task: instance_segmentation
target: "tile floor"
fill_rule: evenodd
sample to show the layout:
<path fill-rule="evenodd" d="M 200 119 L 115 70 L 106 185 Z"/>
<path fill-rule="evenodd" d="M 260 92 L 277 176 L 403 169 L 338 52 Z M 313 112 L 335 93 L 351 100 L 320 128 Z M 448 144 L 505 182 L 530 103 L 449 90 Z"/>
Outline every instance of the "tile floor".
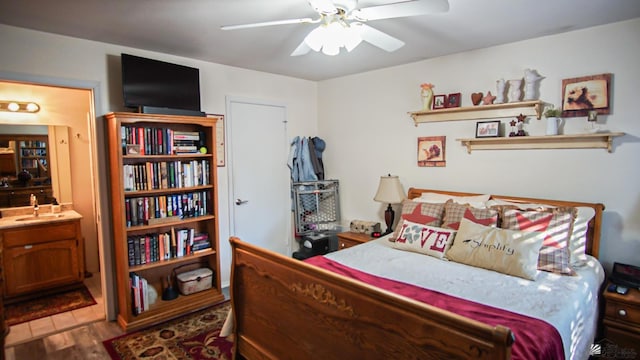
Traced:
<path fill-rule="evenodd" d="M 94 274 L 85 280 L 85 284 L 96 301 L 95 305 L 43 318 L 38 319 L 28 322 L 11 326 L 9 333 L 5 339 L 5 346 L 6 348 L 50 335 L 61 331 L 70 329 L 105 319 L 104 307 L 100 282 L 100 274 Z"/>

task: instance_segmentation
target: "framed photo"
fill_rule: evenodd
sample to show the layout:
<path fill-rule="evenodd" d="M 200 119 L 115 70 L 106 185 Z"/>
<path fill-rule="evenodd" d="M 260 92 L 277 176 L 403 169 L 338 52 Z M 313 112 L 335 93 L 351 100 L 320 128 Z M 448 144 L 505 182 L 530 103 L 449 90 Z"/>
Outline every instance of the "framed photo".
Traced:
<path fill-rule="evenodd" d="M 446 108 L 447 98 L 447 96 L 443 94 L 439 94 L 434 96 L 434 100 L 432 105 L 432 109 L 439 109 Z"/>
<path fill-rule="evenodd" d="M 432 137 L 418 137 L 417 159 L 418 165 L 420 167 L 446 167 L 445 152 L 446 136 L 434 136 Z"/>
<path fill-rule="evenodd" d="M 461 103 L 461 93 L 452 93 L 447 96 L 446 107 L 449 108 L 456 107 L 460 107 Z"/>
<path fill-rule="evenodd" d="M 476 133 L 475 137 L 478 138 L 499 137 L 500 121 L 481 121 L 476 123 Z"/>
<path fill-rule="evenodd" d="M 225 140 L 224 119 L 224 115 L 218 114 L 207 114 L 207 117 L 217 118 L 216 127 L 216 159 L 218 167 L 225 167 Z"/>
<path fill-rule="evenodd" d="M 610 93 L 611 73 L 602 74 L 583 77 L 567 79 L 562 80 L 562 117 L 569 117 L 588 116 L 589 111 L 596 111 L 597 114 L 605 115 L 610 113 Z"/>

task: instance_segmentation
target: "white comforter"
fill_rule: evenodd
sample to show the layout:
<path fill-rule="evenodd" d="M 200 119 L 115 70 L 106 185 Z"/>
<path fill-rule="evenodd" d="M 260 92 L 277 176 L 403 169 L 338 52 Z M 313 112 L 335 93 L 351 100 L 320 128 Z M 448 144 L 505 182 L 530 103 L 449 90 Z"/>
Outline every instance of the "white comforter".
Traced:
<path fill-rule="evenodd" d="M 604 271 L 597 259 L 589 256 L 586 265 L 575 268 L 578 276 L 565 276 L 539 271 L 535 281 L 528 280 L 454 262 L 439 259 L 421 254 L 398 250 L 391 247 L 387 236 L 355 247 L 327 254 L 326 257 L 343 265 L 374 275 L 415 285 L 547 321 L 557 329 L 562 337 L 566 359 L 588 359 L 590 347 L 596 334 L 598 315 L 598 298 L 599 288 L 604 279 Z"/>

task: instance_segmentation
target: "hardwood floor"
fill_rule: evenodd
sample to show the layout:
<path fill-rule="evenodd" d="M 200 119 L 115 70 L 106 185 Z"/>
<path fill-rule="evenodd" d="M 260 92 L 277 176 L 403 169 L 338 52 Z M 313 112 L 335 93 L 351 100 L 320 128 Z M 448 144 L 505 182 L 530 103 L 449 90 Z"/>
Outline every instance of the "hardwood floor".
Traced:
<path fill-rule="evenodd" d="M 99 321 L 86 325 L 13 346 L 5 347 L 5 360 L 37 359 L 42 360 L 47 359 L 71 360 L 108 359 L 110 358 L 102 343 L 103 340 L 109 339 L 124 334 L 116 322 Z"/>
<path fill-rule="evenodd" d="M 102 345 L 102 341 L 122 334 L 124 334 L 115 322 L 105 322 L 104 307 L 99 274 L 95 274 L 85 280 L 85 284 L 98 304 L 12 326 L 8 335 L 5 340 L 4 359 L 9 360 L 35 359 L 39 360 L 50 359 L 110 359 Z"/>
<path fill-rule="evenodd" d="M 7 345 L 5 348 L 5 360 L 24 360 L 28 359 L 43 360 L 80 360 L 103 359 L 110 359 L 109 355 L 103 346 L 102 341 L 118 336 L 123 335 L 124 331 L 119 327 L 115 321 L 107 321 L 103 320 L 93 322 L 67 330 L 57 332 L 43 337 L 37 338 L 13 345 Z M 221 289 L 226 299 L 229 299 L 229 287 Z"/>

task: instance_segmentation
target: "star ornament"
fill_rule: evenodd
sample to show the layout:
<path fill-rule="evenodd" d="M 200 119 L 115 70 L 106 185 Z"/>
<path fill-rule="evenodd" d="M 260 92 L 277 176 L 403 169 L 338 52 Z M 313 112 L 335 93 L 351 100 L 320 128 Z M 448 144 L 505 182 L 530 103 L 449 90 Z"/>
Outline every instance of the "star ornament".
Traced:
<path fill-rule="evenodd" d="M 483 105 L 486 105 L 493 104 L 496 98 L 496 96 L 493 96 L 489 90 L 487 94 L 483 99 Z"/>

